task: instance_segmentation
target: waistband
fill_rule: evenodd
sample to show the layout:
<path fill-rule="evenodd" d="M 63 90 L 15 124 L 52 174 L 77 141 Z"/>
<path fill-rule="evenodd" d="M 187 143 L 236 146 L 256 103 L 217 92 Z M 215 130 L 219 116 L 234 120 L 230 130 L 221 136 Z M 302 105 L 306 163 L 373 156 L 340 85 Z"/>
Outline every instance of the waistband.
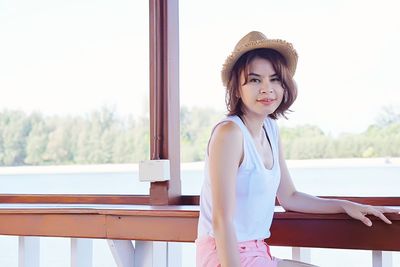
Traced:
<path fill-rule="evenodd" d="M 270 252 L 270 248 L 268 244 L 263 240 L 262 239 L 260 240 L 256 240 L 242 241 L 237 243 L 237 244 L 239 251 L 248 250 L 255 250 L 262 249 L 266 248 L 266 251 L 268 255 L 272 260 L 273 258 Z M 198 246 L 206 246 L 211 249 L 216 249 L 216 243 L 214 238 L 210 236 L 202 236 L 204 237 L 200 237 L 195 240 L 195 244 Z"/>

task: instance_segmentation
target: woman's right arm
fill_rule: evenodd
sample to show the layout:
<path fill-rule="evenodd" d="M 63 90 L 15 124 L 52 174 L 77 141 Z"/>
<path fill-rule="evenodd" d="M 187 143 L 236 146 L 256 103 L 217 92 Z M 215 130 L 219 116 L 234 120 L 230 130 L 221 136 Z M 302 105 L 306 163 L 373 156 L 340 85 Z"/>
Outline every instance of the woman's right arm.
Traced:
<path fill-rule="evenodd" d="M 232 122 L 223 122 L 214 129 L 209 145 L 209 172 L 211 183 L 212 194 L 213 226 L 214 236 L 216 241 L 217 253 L 222 267 L 240 267 L 239 255 L 236 236 L 233 221 L 235 207 L 236 175 L 243 153 L 243 138 L 240 128 Z"/>

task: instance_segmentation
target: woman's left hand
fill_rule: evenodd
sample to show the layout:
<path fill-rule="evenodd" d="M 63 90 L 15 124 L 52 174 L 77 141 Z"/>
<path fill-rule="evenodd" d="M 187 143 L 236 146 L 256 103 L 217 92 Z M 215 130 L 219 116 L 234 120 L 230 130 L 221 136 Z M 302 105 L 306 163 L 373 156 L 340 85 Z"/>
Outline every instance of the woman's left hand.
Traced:
<path fill-rule="evenodd" d="M 359 204 L 354 202 L 346 201 L 345 201 L 342 206 L 342 207 L 347 214 L 351 217 L 355 219 L 359 220 L 368 226 L 372 226 L 372 222 L 371 221 L 366 215 L 373 215 L 379 218 L 383 221 L 388 224 L 392 224 L 392 222 L 382 213 L 400 213 L 400 210 L 395 208 L 391 208 L 379 206 L 375 206 Z"/>

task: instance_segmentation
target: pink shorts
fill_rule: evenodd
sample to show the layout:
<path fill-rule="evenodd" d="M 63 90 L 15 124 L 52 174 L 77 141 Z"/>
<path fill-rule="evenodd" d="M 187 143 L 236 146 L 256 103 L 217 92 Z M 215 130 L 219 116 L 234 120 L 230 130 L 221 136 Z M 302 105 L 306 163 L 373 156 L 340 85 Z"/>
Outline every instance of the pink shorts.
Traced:
<path fill-rule="evenodd" d="M 238 242 L 238 249 L 240 257 L 240 262 L 242 267 L 276 267 L 279 259 L 275 258 L 271 256 L 269 246 L 262 240 L 251 240 L 253 241 Z M 196 245 L 196 267 L 221 267 L 217 255 L 215 239 L 209 236 L 205 236 L 200 238 L 195 241 Z"/>

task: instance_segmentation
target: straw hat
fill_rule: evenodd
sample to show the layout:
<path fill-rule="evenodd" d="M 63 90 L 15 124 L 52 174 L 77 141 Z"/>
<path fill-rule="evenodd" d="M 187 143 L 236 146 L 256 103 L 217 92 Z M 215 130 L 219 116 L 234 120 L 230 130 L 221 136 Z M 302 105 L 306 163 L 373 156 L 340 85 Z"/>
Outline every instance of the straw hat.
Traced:
<path fill-rule="evenodd" d="M 263 33 L 256 31 L 252 31 L 246 35 L 239 41 L 235 47 L 233 52 L 228 56 L 223 65 L 222 71 L 221 73 L 223 85 L 226 86 L 232 69 L 237 60 L 244 54 L 249 51 L 256 49 L 263 48 L 267 48 L 275 50 L 281 54 L 287 61 L 288 69 L 291 75 L 294 76 L 296 68 L 298 57 L 296 50 L 293 48 L 292 44 L 283 40 L 277 39 L 268 39 Z"/>

